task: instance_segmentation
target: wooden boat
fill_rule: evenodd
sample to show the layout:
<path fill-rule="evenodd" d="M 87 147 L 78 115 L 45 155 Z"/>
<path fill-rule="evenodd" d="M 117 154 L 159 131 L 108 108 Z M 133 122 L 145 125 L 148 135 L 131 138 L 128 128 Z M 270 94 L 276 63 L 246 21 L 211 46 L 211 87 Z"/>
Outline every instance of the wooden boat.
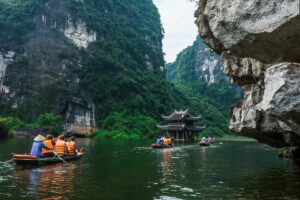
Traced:
<path fill-rule="evenodd" d="M 154 148 L 170 148 L 174 146 L 170 145 L 158 144 L 157 144 L 152 144 L 151 147 Z"/>
<path fill-rule="evenodd" d="M 202 146 L 210 146 L 210 143 L 206 142 L 199 142 L 199 145 Z"/>
<path fill-rule="evenodd" d="M 38 158 L 34 156 L 21 154 L 14 154 L 12 159 L 16 164 L 21 165 L 43 165 L 50 164 L 59 163 L 63 162 L 63 160 L 68 161 L 72 161 L 77 160 L 82 158 L 84 154 L 85 153 L 81 152 L 76 155 L 72 156 L 65 156 L 61 158 L 64 159 L 62 160 L 57 157 L 56 156 L 52 157 Z"/>

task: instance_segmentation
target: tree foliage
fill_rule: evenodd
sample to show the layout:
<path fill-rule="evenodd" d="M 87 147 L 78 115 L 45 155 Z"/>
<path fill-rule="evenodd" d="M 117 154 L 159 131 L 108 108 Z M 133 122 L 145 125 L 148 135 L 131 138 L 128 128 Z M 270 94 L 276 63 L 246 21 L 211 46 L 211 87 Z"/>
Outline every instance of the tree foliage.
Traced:
<path fill-rule="evenodd" d="M 97 134 L 98 137 L 115 138 L 150 138 L 157 134 L 158 130 L 156 126 L 156 120 L 150 117 L 141 115 L 129 116 L 123 113 L 114 112 L 109 115 L 103 122 L 102 130 L 100 130 Z"/>
<path fill-rule="evenodd" d="M 228 129 L 230 109 L 231 105 L 232 105 L 242 98 L 242 94 L 241 89 L 231 83 L 224 75 L 218 77 L 221 79 L 209 85 L 201 71 L 203 66 L 198 66 L 206 62 L 198 60 L 212 59 L 216 60 L 220 59 L 219 55 L 213 52 L 207 46 L 203 44 L 202 40 L 198 37 L 193 46 L 188 47 L 179 54 L 175 62 L 167 65 L 167 79 L 174 83 L 177 88 L 185 95 L 189 101 L 190 109 L 196 114 L 202 114 L 202 123 L 207 125 L 207 129 L 203 133 L 207 135 L 209 134 L 220 135 L 230 133 Z"/>

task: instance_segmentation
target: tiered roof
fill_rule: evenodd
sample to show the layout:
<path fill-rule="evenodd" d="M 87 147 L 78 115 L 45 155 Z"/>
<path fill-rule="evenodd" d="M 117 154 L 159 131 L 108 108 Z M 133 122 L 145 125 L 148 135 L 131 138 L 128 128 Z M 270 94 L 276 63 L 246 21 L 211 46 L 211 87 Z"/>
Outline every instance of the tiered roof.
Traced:
<path fill-rule="evenodd" d="M 176 111 L 176 110 L 170 115 L 169 116 L 161 115 L 162 118 L 167 121 L 196 121 L 200 119 L 202 117 L 200 116 L 196 116 L 198 117 L 192 116 L 190 115 L 188 111 L 188 109 L 184 111 Z"/>

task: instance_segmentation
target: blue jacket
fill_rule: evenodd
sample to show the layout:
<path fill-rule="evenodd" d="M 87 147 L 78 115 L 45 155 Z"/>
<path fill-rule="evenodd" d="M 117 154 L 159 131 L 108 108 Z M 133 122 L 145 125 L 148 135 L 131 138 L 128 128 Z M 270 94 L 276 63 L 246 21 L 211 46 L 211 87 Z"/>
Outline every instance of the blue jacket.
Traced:
<path fill-rule="evenodd" d="M 156 143 L 157 144 L 161 144 L 161 138 L 157 138 Z"/>
<path fill-rule="evenodd" d="M 42 148 L 46 149 L 47 150 L 52 150 L 46 146 L 45 146 L 43 142 L 33 142 L 32 148 L 31 150 L 31 154 L 32 156 L 43 157 Z"/>

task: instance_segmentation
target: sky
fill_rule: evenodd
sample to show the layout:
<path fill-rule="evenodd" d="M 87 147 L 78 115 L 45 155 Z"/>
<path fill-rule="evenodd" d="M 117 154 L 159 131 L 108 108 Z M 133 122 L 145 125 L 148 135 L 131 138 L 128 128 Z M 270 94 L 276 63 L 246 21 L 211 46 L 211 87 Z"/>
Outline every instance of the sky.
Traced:
<path fill-rule="evenodd" d="M 192 45 L 195 40 L 198 33 L 196 25 L 194 23 L 195 19 L 194 17 L 194 13 L 196 9 L 196 5 L 192 2 L 188 2 L 188 0 L 153 0 L 154 4 L 157 6 L 161 16 L 161 20 L 165 31 L 165 36 L 163 42 L 163 49 L 165 54 L 165 58 L 166 62 L 171 62 L 175 61 L 177 54 L 179 53 L 188 46 Z"/>

